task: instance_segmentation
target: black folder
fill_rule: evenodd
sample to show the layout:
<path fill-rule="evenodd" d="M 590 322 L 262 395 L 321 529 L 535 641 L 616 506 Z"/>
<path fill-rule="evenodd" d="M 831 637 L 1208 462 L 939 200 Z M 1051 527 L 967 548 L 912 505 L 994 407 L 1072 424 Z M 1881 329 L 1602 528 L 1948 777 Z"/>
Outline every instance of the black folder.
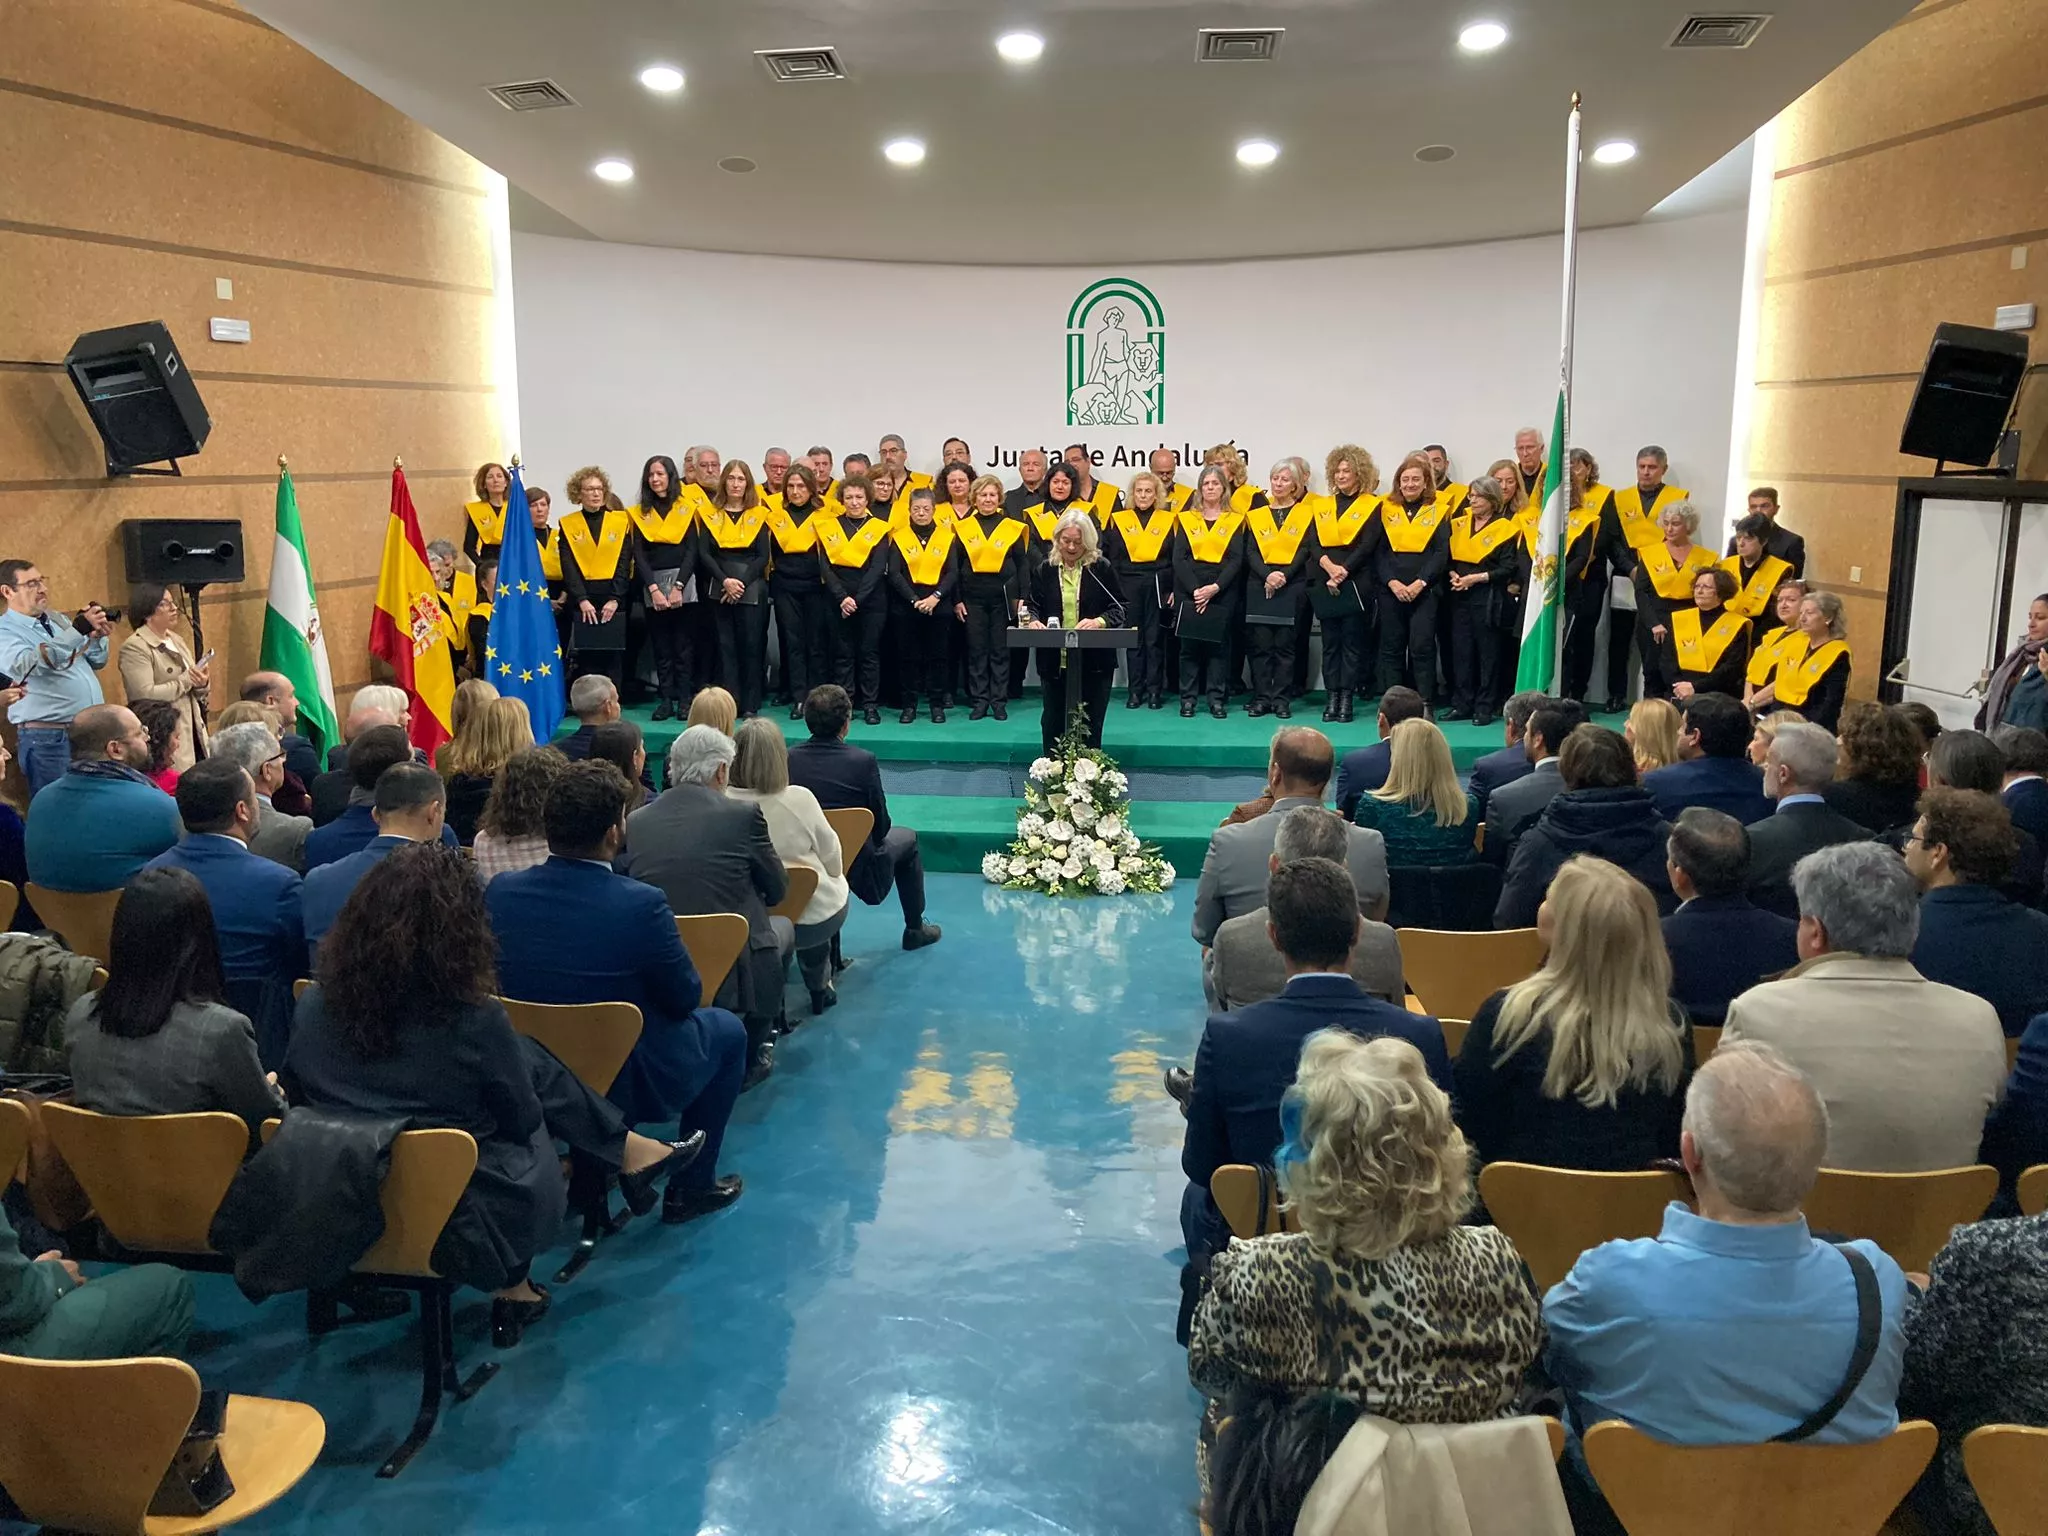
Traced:
<path fill-rule="evenodd" d="M 592 623 L 577 619 L 572 628 L 572 649 L 577 652 L 623 652 L 626 648 L 626 612 L 623 604 L 611 620 Z"/>
<path fill-rule="evenodd" d="M 1341 618 L 1365 612 L 1365 606 L 1356 577 L 1341 584 L 1333 594 L 1324 580 L 1314 580 L 1310 587 L 1310 603 L 1317 616 L 1324 619 Z"/>
<path fill-rule="evenodd" d="M 1300 608 L 1300 586 L 1294 583 L 1283 586 L 1277 594 L 1269 597 L 1260 583 L 1247 583 L 1245 598 L 1245 620 L 1247 624 L 1274 627 L 1292 627 L 1297 621 Z"/>
<path fill-rule="evenodd" d="M 1182 640 L 1209 643 L 1221 643 L 1227 638 L 1229 618 L 1222 593 L 1208 605 L 1207 611 L 1198 611 L 1191 600 L 1181 600 L 1176 604 L 1175 634 Z"/>

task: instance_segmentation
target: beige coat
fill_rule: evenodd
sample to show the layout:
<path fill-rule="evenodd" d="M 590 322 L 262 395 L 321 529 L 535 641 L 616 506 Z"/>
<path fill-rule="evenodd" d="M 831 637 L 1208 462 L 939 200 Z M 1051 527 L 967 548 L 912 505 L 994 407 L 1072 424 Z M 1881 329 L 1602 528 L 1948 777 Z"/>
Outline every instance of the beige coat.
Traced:
<path fill-rule="evenodd" d="M 1729 1006 L 1721 1044 L 1750 1039 L 1776 1048 L 1810 1077 L 1825 1103 L 1830 1117 L 1828 1167 L 1871 1172 L 1920 1172 L 1975 1164 L 1986 1115 L 2002 1095 L 2007 1074 L 2003 1032 L 1993 1005 L 1972 994 L 1925 979 L 1908 961 L 1830 952 L 1739 995 Z"/>
<path fill-rule="evenodd" d="M 147 699 L 178 702 L 185 711 L 188 741 L 174 756 L 171 766 L 180 773 L 190 768 L 207 743 L 205 694 L 192 690 L 184 674 L 194 666 L 194 659 L 184 640 L 173 631 L 159 637 L 146 628 L 136 630 L 120 644 L 117 661 L 128 701 Z"/>
<path fill-rule="evenodd" d="M 1401 1425 L 1367 1414 L 1356 1421 L 1308 1493 L 1295 1526 L 1295 1536 L 1569 1536 L 1572 1531 L 1543 1420 L 1525 1417 L 1465 1425 Z"/>

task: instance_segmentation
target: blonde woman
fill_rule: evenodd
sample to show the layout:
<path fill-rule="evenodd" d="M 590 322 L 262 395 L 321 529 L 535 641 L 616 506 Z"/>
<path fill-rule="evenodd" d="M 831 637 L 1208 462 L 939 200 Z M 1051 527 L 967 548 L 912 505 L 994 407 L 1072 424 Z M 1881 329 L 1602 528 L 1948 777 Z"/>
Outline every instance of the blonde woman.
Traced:
<path fill-rule="evenodd" d="M 737 701 L 731 693 L 722 687 L 713 685 L 699 690 L 692 700 L 686 718 L 686 725 L 710 725 L 729 737 L 733 736 L 739 713 Z"/>
<path fill-rule="evenodd" d="M 1788 725 L 1807 723 L 1804 716 L 1798 711 L 1787 708 L 1765 715 L 1756 721 L 1752 740 L 1748 749 L 1749 760 L 1760 768 L 1765 767 L 1770 746 L 1779 730 Z"/>
<path fill-rule="evenodd" d="M 501 697 L 494 684 L 479 678 L 471 678 L 457 685 L 451 707 L 450 729 L 452 734 L 450 742 L 442 744 L 436 755 L 436 768 L 447 774 L 446 758 L 455 740 L 462 737 L 466 727 L 481 704 Z"/>
<path fill-rule="evenodd" d="M 849 893 L 838 837 L 812 790 L 790 782 L 786 741 L 779 726 L 757 717 L 739 724 L 735 739 L 737 750 L 729 771 L 727 797 L 760 806 L 776 855 L 786 865 L 802 865 L 819 873 L 818 888 L 794 925 L 797 961 L 809 993 L 814 1017 L 837 1003 L 832 981 L 831 946 L 845 919 Z"/>
<path fill-rule="evenodd" d="M 447 786 L 446 821 L 462 845 L 471 845 L 496 778 L 510 757 L 535 745 L 528 708 L 522 699 L 494 697 L 474 705 L 457 734 L 437 756 L 437 766 Z"/>
<path fill-rule="evenodd" d="M 1371 1414 L 1410 1424 L 1475 1423 L 1507 1413 L 1541 1341 L 1538 1303 L 1512 1242 L 1494 1227 L 1459 1224 L 1474 1203 L 1470 1152 L 1445 1093 L 1428 1078 L 1421 1052 L 1405 1040 L 1326 1029 L 1309 1036 L 1281 1108 L 1283 1142 L 1275 1157 L 1280 1186 L 1302 1230 L 1232 1243 L 1212 1260 L 1209 1289 L 1195 1310 L 1189 1345 L 1189 1380 L 1209 1399 L 1196 1454 L 1207 1515 L 1209 1451 L 1231 1399 L 1242 1394 L 1340 1393 Z"/>
<path fill-rule="evenodd" d="M 1112 514 L 1102 536 L 1104 551 L 1125 596 L 1128 623 L 1139 631 L 1139 643 L 1127 652 L 1127 708 L 1162 707 L 1167 686 L 1166 663 L 1168 630 L 1172 613 L 1172 562 L 1176 514 L 1167 504 L 1165 485 L 1159 475 L 1146 468 L 1133 476 L 1125 492 L 1125 506 Z"/>
<path fill-rule="evenodd" d="M 180 774 L 205 753 L 207 738 L 206 719 L 209 691 L 208 666 L 193 658 L 192 651 L 175 628 L 181 613 L 177 598 L 169 588 L 154 583 L 132 586 L 127 616 L 135 631 L 120 645 L 117 662 L 129 704 L 156 700 L 172 704 L 183 728 L 177 736 L 169 767 Z"/>
<path fill-rule="evenodd" d="M 1637 701 L 1630 711 L 1622 733 L 1632 750 L 1639 776 L 1669 766 L 1680 760 L 1678 740 L 1682 719 L 1678 709 L 1665 698 L 1645 698 Z"/>
<path fill-rule="evenodd" d="M 1655 902 L 1647 888 L 1622 869 L 1602 859 L 1579 855 L 1561 867 L 1537 913 L 1536 926 L 1549 951 L 1536 974 L 1488 998 L 1473 1019 L 1453 1068 L 1459 1120 L 1482 1162 L 1507 1161 L 1598 1171 L 1639 1170 L 1656 1158 L 1675 1157 L 1690 1057 L 1686 1027 L 1670 999 L 1672 971 Z"/>
<path fill-rule="evenodd" d="M 1467 863 L 1477 857 L 1474 843 L 1480 808 L 1461 783 L 1448 742 L 1434 722 L 1416 717 L 1394 725 L 1390 737 L 1390 767 L 1385 785 L 1360 797 L 1354 817 L 1359 825 L 1379 831 L 1384 839 L 1389 867 L 1440 866 Z"/>

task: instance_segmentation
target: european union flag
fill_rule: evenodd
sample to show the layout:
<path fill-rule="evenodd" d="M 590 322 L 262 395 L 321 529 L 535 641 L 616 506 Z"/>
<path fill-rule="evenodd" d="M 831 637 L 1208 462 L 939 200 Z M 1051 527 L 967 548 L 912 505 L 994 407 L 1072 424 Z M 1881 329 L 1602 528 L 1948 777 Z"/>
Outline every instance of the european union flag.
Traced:
<path fill-rule="evenodd" d="M 513 461 L 504 530 L 482 674 L 496 686 L 501 696 L 521 699 L 527 705 L 536 742 L 549 742 L 565 712 L 564 660 L 523 482 L 522 466 Z"/>

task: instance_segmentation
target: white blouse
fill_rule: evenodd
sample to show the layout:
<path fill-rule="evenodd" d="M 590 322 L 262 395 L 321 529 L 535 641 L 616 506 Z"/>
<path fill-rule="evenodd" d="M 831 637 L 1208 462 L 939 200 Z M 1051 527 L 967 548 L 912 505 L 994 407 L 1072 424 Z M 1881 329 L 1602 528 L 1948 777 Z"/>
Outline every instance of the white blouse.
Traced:
<path fill-rule="evenodd" d="M 850 893 L 843 869 L 838 837 L 811 789 L 794 785 L 775 794 L 729 787 L 728 797 L 757 803 L 763 811 L 773 846 L 785 865 L 801 865 L 819 872 L 819 886 L 798 920 L 801 925 L 825 922 L 843 909 Z"/>

